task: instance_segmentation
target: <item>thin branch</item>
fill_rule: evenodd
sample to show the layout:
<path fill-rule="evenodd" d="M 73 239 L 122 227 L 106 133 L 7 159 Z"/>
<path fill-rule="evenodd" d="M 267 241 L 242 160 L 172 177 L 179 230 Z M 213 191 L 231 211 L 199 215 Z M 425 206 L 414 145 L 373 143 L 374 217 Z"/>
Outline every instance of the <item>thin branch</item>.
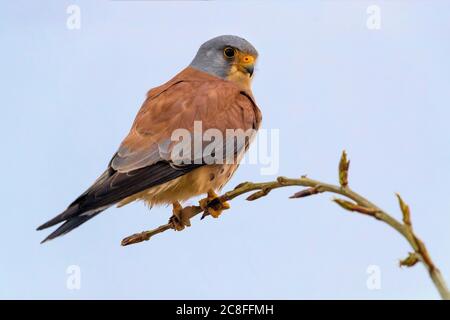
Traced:
<path fill-rule="evenodd" d="M 414 232 L 412 225 L 409 207 L 397 193 L 397 195 L 403 218 L 402 223 L 364 197 L 350 189 L 348 185 L 348 175 L 349 163 L 345 152 L 343 152 L 339 166 L 339 178 L 340 186 L 324 183 L 316 180 L 310 179 L 305 176 L 295 179 L 283 177 L 278 177 L 276 181 L 259 183 L 245 182 L 238 185 L 232 190 L 225 193 L 219 197 L 221 201 L 228 201 L 246 193 L 256 191 L 246 198 L 247 200 L 252 201 L 268 195 L 272 190 L 284 187 L 293 186 L 307 187 L 294 195 L 290 198 L 301 198 L 325 192 L 336 194 L 346 198 L 349 200 L 339 199 L 333 199 L 339 206 L 346 210 L 359 213 L 370 216 L 385 223 L 394 229 L 404 237 L 410 245 L 413 250 L 406 259 L 400 261 L 400 266 L 405 266 L 410 267 L 414 265 L 418 262 L 422 262 L 428 271 L 430 276 L 442 299 L 450 300 L 450 293 L 443 277 L 438 268 L 434 264 L 424 243 Z M 170 222 L 155 229 L 135 234 L 122 240 L 122 245 L 124 246 L 137 243 L 148 240 L 155 235 L 174 228 L 174 225 Z M 191 218 L 203 212 L 202 218 L 207 215 L 199 206 L 188 206 L 183 209 L 184 214 Z"/>

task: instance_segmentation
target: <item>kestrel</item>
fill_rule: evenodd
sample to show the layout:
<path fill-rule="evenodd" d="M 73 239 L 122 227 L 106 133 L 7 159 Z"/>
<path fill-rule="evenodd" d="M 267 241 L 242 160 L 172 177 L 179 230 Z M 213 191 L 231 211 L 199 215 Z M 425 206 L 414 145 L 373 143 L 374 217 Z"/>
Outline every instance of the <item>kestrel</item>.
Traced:
<path fill-rule="evenodd" d="M 229 203 L 223 202 L 214 209 L 208 207 L 208 203 L 218 197 L 216 193 L 227 183 L 237 168 L 240 160 L 250 144 L 254 134 L 242 144 L 236 143 L 231 144 L 234 161 L 206 162 L 203 152 L 190 154 L 196 161 L 179 163 L 175 161 L 173 153 L 175 143 L 171 134 L 179 129 L 183 129 L 195 135 L 195 123 L 200 121 L 203 130 L 214 129 L 225 136 L 226 130 L 258 130 L 261 122 L 261 112 L 256 104 L 251 90 L 254 68 L 258 55 L 256 49 L 245 39 L 230 35 L 223 35 L 210 40 L 202 44 L 190 65 L 165 84 L 150 90 L 134 121 L 131 129 L 112 158 L 105 172 L 81 195 L 64 211 L 38 228 L 40 230 L 63 223 L 42 242 L 66 234 L 113 205 L 121 206 L 140 199 L 150 206 L 165 204 L 173 204 L 173 215 L 171 219 L 177 231 L 190 225 L 189 219 L 183 216 L 181 202 L 202 194 L 207 194 L 207 198 L 200 202 L 200 206 L 209 212 L 211 216 L 217 218 L 223 209 L 229 208 Z M 201 151 L 205 149 L 205 143 L 201 143 Z"/>

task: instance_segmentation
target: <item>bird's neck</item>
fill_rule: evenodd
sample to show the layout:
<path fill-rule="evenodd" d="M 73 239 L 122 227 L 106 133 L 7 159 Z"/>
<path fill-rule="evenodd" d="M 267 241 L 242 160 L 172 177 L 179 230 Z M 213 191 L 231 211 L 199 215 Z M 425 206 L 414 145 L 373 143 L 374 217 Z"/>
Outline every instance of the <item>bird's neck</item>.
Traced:
<path fill-rule="evenodd" d="M 251 89 L 252 79 L 249 75 L 242 72 L 233 66 L 226 78 L 226 79 L 234 83 L 239 87 L 244 90 L 250 92 L 251 92 Z"/>

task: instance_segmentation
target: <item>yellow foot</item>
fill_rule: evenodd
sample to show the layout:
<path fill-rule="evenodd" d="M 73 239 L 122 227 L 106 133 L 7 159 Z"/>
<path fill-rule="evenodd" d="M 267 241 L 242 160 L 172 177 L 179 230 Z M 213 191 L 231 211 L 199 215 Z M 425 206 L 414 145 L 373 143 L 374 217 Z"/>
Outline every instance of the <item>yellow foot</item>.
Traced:
<path fill-rule="evenodd" d="M 171 218 L 169 220 L 170 223 L 172 223 L 176 231 L 180 231 L 184 229 L 187 225 L 187 227 L 191 226 L 190 221 L 190 217 L 185 214 L 184 213 L 183 208 L 179 202 L 178 201 L 173 203 L 172 202 L 173 207 L 173 211 L 172 209 L 173 214 Z"/>
<path fill-rule="evenodd" d="M 207 198 L 203 199 L 199 201 L 200 206 L 205 212 L 203 216 L 203 217 L 208 214 L 215 218 L 219 217 L 223 210 L 229 209 L 230 207 L 229 203 L 225 201 L 221 201 L 219 197 L 213 190 L 209 190 Z"/>

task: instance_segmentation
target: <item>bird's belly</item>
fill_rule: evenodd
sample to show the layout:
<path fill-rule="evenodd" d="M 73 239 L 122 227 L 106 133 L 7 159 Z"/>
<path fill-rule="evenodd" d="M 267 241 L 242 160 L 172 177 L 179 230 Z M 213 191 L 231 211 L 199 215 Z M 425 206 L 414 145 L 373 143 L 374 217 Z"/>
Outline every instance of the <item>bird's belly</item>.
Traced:
<path fill-rule="evenodd" d="M 157 186 L 152 187 L 139 193 L 122 200 L 118 205 L 119 207 L 136 200 L 143 200 L 150 206 L 165 204 L 169 204 L 178 201 L 182 202 L 199 195 L 207 193 L 209 189 L 220 190 L 229 180 L 239 165 L 235 164 L 224 164 L 222 165 L 207 165 L 196 169 L 182 176 L 170 181 Z"/>

